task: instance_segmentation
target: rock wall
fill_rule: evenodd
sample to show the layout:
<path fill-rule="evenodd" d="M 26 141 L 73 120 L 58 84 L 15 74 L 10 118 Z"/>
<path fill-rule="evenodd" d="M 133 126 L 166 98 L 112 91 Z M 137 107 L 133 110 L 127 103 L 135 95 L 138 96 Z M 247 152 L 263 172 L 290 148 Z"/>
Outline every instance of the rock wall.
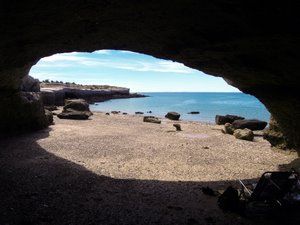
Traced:
<path fill-rule="evenodd" d="M 41 90 L 41 94 L 42 102 L 46 105 L 53 105 L 60 106 L 64 105 L 65 99 L 70 99 L 74 98 L 79 99 L 83 99 L 90 103 L 97 102 L 99 102 L 111 99 L 120 98 L 142 97 L 146 97 L 144 95 L 138 94 L 132 94 L 130 93 L 128 88 L 103 89 L 101 90 L 91 90 L 87 89 L 71 88 L 65 87 L 63 88 L 56 89 L 52 88 L 42 88 Z"/>
<path fill-rule="evenodd" d="M 13 0 L 3 0 L 1 4 L 1 20 L 0 29 L 1 33 L 0 52 L 0 89 L 1 97 L 18 92 L 21 78 L 28 74 L 29 69 L 41 58 L 56 53 L 76 51 L 91 51 L 105 49 L 129 50 L 147 54 L 157 57 L 181 62 L 188 66 L 215 76 L 221 76 L 229 83 L 243 91 L 254 95 L 262 101 L 277 120 L 283 131 L 289 138 L 292 146 L 299 149 L 300 143 L 300 100 L 298 96 L 300 62 L 300 32 L 299 1 L 293 0 L 282 2 L 254 0 L 209 0 L 150 0 L 130 0 L 126 1 L 110 0 L 95 0 L 77 1 L 57 0 L 40 2 L 36 0 L 21 1 Z M 2 125 L 2 129 L 7 129 Z"/>

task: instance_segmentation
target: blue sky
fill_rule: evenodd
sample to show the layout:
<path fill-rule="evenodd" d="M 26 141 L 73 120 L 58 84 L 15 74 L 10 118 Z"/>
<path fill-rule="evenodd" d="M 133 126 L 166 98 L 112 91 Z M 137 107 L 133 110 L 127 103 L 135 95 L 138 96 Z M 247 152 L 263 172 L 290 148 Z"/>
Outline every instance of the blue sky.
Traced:
<path fill-rule="evenodd" d="M 43 58 L 34 66 L 30 69 L 30 75 L 41 80 L 49 79 L 50 80 L 57 80 L 67 82 L 73 82 L 81 84 L 104 84 L 131 88 L 132 92 L 225 92 L 235 92 L 239 90 L 229 85 L 221 78 L 207 75 L 202 72 L 189 68 L 180 63 L 167 60 L 158 59 L 151 56 L 128 51 L 106 50 L 100 50 L 92 53 L 87 53 L 77 52 L 57 54 Z"/>

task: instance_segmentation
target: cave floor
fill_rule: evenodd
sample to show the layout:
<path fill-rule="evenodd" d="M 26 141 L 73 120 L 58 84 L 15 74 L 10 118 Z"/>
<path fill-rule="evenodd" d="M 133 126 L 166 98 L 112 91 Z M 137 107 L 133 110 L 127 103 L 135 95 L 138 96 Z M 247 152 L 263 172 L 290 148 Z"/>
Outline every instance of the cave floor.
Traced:
<path fill-rule="evenodd" d="M 172 121 L 164 119 L 161 124 L 142 123 L 142 116 L 124 115 L 106 115 L 102 113 L 95 113 L 90 120 L 82 121 L 55 119 L 55 124 L 45 130 L 1 141 L 0 146 L 0 224 L 144 224 L 245 224 L 266 224 L 266 220 L 252 220 L 228 213 L 224 213 L 217 207 L 217 198 L 204 195 L 200 188 L 208 186 L 216 190 L 222 190 L 230 184 L 238 187 L 238 178 L 248 183 L 255 182 L 264 171 L 276 170 L 296 159 L 296 154 L 271 149 L 269 144 L 258 135 L 253 142 L 238 140 L 230 135 L 221 134 L 220 126 L 201 124 L 197 122 L 180 121 L 183 131 L 175 132 Z M 267 220 L 271 224 L 277 222 Z"/>

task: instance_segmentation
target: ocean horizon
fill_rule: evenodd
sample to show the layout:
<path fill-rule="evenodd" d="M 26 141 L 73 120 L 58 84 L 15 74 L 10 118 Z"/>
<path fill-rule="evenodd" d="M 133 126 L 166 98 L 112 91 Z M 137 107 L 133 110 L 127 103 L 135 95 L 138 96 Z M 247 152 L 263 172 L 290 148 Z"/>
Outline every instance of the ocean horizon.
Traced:
<path fill-rule="evenodd" d="M 152 115 L 160 117 L 164 117 L 167 112 L 171 111 L 175 111 L 181 114 L 180 119 L 184 120 L 211 123 L 215 123 L 215 115 L 221 115 L 232 114 L 242 116 L 248 119 L 257 119 L 269 122 L 270 114 L 266 108 L 258 99 L 253 96 L 239 92 L 138 92 L 148 96 L 143 98 L 114 99 L 103 102 L 99 102 L 90 105 L 91 110 L 94 111 L 109 112 L 115 110 L 130 113 L 128 114 L 133 114 L 138 111 L 144 112 L 147 115 Z M 192 111 L 199 111 L 199 114 L 187 114 Z M 146 113 L 150 111 L 153 113 Z"/>

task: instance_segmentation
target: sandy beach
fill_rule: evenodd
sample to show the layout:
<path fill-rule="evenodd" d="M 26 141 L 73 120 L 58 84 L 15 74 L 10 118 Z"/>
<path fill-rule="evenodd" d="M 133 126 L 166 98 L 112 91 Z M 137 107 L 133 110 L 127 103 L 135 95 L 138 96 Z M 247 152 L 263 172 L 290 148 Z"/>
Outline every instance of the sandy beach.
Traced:
<path fill-rule="evenodd" d="M 255 182 L 264 171 L 277 170 L 282 165 L 290 163 L 297 157 L 295 153 L 285 152 L 271 149 L 269 144 L 258 133 L 253 142 L 235 139 L 233 135 L 226 135 L 221 132 L 221 126 L 179 120 L 183 131 L 177 133 L 173 125 L 174 121 L 162 119 L 162 124 L 144 123 L 143 116 L 131 115 L 116 115 L 97 112 L 88 120 L 83 121 L 58 119 L 55 115 L 55 125 L 50 126 L 49 129 L 1 141 L 0 162 L 0 198 L 3 199 L 0 208 L 1 217 L 0 224 L 4 224 L 9 221 L 15 221 L 9 224 L 165 224 L 254 224 L 251 220 L 222 212 L 217 205 L 217 198 L 203 195 L 201 187 L 209 186 L 217 190 L 222 189 L 230 184 L 238 186 L 238 178 L 248 182 Z"/>

